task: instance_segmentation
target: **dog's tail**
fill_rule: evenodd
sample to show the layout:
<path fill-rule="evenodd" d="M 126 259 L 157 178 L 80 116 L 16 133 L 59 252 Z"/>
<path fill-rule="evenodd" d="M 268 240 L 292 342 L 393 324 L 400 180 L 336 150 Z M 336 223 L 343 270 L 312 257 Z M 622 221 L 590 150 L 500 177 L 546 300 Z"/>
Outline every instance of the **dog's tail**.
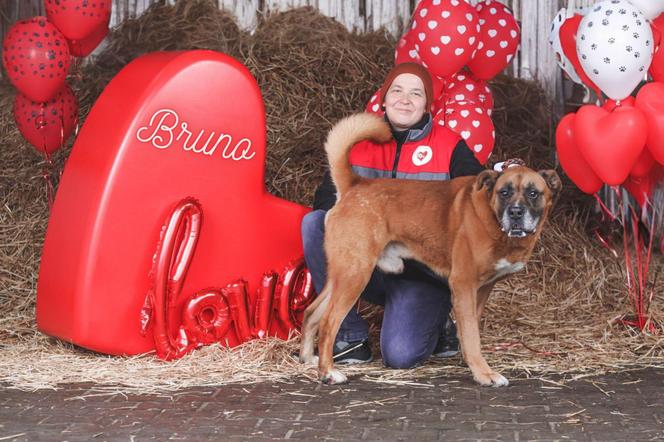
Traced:
<path fill-rule="evenodd" d="M 338 195 L 343 195 L 359 178 L 352 170 L 349 160 L 349 152 L 356 143 L 368 139 L 381 143 L 389 141 L 392 137 L 390 129 L 387 123 L 375 114 L 365 113 L 358 113 L 340 120 L 330 131 L 325 145 L 332 179 L 337 189 Z"/>

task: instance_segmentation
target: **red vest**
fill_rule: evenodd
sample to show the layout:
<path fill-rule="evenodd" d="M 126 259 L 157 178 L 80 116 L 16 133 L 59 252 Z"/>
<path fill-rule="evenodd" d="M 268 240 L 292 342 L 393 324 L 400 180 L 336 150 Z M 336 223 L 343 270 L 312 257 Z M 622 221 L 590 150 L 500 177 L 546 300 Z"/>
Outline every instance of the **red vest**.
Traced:
<path fill-rule="evenodd" d="M 461 139 L 457 134 L 444 127 L 434 124 L 428 135 L 416 141 L 405 141 L 397 153 L 397 142 L 393 138 L 389 143 L 379 144 L 368 140 L 357 143 L 350 152 L 350 162 L 355 173 L 366 178 L 391 177 L 403 179 L 434 180 L 444 180 L 450 178 L 450 163 L 453 150 Z M 398 162 L 395 176 L 392 175 L 398 152 Z"/>

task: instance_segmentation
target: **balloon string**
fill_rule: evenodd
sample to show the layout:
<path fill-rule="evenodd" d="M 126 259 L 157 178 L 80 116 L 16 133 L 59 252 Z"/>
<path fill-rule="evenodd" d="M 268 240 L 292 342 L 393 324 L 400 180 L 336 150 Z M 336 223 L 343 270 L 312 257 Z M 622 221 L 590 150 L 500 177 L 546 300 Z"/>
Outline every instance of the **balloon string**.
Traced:
<path fill-rule="evenodd" d="M 51 210 L 54 202 L 54 187 L 51 180 L 51 176 L 50 172 L 53 168 L 53 163 L 49 154 L 44 149 L 43 153 L 44 157 L 44 165 L 42 169 L 42 176 L 44 180 L 49 210 Z"/>
<path fill-rule="evenodd" d="M 623 318 L 622 323 L 629 326 L 638 327 L 642 332 L 654 328 L 648 317 L 655 289 L 648 290 L 648 278 L 654 241 L 655 221 L 655 216 L 650 217 L 648 237 L 648 246 L 645 247 L 643 235 L 639 232 L 640 219 L 633 206 L 623 207 L 623 200 L 621 194 L 615 188 L 618 205 L 623 209 L 618 212 L 619 220 L 623 227 L 623 244 L 627 284 L 628 296 L 635 315 L 633 320 Z M 654 210 L 647 197 L 642 208 L 642 213 L 647 213 L 649 208 Z M 634 258 L 632 260 L 632 253 L 629 240 L 630 232 L 632 237 L 632 242 Z M 627 222 L 629 217 L 631 224 L 631 232 Z"/>

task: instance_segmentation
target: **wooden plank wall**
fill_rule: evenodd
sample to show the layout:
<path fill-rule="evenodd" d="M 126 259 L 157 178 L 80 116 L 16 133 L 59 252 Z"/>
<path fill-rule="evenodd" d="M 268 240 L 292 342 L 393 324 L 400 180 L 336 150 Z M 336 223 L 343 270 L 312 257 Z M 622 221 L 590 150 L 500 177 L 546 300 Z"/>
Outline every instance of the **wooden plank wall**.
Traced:
<path fill-rule="evenodd" d="M 301 6 L 313 6 L 326 15 L 335 18 L 349 29 L 360 32 L 371 31 L 384 27 L 395 36 L 400 34 L 407 26 L 412 12 L 419 0 L 216 0 L 219 6 L 231 12 L 236 18 L 240 26 L 250 30 L 255 28 L 260 16 Z M 549 26 L 557 11 L 571 1 L 578 7 L 593 4 L 596 0 L 498 0 L 511 8 L 521 25 L 522 35 L 520 52 L 508 69 L 509 73 L 520 78 L 530 79 L 538 81 L 555 101 L 562 105 L 563 100 L 561 72 L 556 65 L 554 55 L 548 43 Z M 16 20 L 43 13 L 43 0 L 0 0 L 0 36 L 3 36 L 9 26 Z M 141 14 L 155 1 L 167 1 L 171 3 L 175 0 L 113 0 L 113 12 L 110 26 L 116 26 L 124 20 Z M 479 0 L 466 0 L 475 5 Z"/>

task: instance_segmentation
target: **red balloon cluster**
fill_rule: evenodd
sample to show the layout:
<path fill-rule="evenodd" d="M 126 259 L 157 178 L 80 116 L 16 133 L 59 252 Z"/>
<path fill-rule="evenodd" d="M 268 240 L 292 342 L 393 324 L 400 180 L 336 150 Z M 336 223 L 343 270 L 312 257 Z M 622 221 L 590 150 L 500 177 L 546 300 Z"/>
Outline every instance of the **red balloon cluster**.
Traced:
<path fill-rule="evenodd" d="M 635 100 L 632 96 L 620 102 L 609 100 L 601 107 L 593 105 L 582 106 L 577 112 L 568 114 L 559 122 L 556 133 L 556 146 L 562 168 L 576 185 L 583 191 L 590 194 L 597 192 L 604 183 L 612 186 L 623 185 L 642 204 L 652 190 L 652 185 L 661 174 L 664 163 L 664 83 L 652 82 L 640 88 Z"/>
<path fill-rule="evenodd" d="M 101 42 L 108 32 L 112 0 L 99 0 L 92 2 L 85 0 L 45 0 L 46 17 L 40 16 L 16 22 L 9 30 L 3 41 L 3 63 L 9 78 L 18 91 L 14 105 L 14 115 L 17 126 L 24 137 L 38 150 L 49 154 L 60 148 L 71 134 L 76 124 L 78 105 L 70 87 L 66 83 L 66 77 L 69 71 L 71 56 L 82 57 L 87 55 Z"/>
<path fill-rule="evenodd" d="M 446 126 L 463 137 L 480 162 L 486 163 L 495 143 L 494 127 L 490 117 L 493 109 L 493 98 L 487 82 L 508 66 L 518 49 L 520 38 L 519 26 L 510 10 L 502 4 L 494 0 L 485 0 L 474 7 L 462 0 L 421 0 L 414 12 L 410 29 L 399 41 L 395 50 L 395 64 L 414 62 L 421 64 L 428 69 L 434 81 L 434 102 L 432 112 L 437 123 Z M 367 104 L 366 111 L 382 114 L 383 110 L 378 102 L 379 90 Z M 438 93 L 436 83 L 442 86 Z"/>
<path fill-rule="evenodd" d="M 557 127 L 556 138 L 557 153 L 562 167 L 573 182 L 584 192 L 591 194 L 596 192 L 605 184 L 613 186 L 621 185 L 630 192 L 641 206 L 650 197 L 654 186 L 664 175 L 664 51 L 661 46 L 664 29 L 664 13 L 650 23 L 653 35 L 654 53 L 648 71 L 652 80 L 641 88 L 636 95 L 617 101 L 608 98 L 602 106 L 584 105 L 575 113 L 569 114 L 562 118 Z M 602 90 L 589 78 L 580 62 L 577 50 L 577 35 L 581 23 L 584 18 L 583 11 L 579 11 L 564 20 L 557 31 L 562 52 L 559 56 L 566 58 L 581 82 L 595 91 L 598 97 L 602 97 Z"/>

